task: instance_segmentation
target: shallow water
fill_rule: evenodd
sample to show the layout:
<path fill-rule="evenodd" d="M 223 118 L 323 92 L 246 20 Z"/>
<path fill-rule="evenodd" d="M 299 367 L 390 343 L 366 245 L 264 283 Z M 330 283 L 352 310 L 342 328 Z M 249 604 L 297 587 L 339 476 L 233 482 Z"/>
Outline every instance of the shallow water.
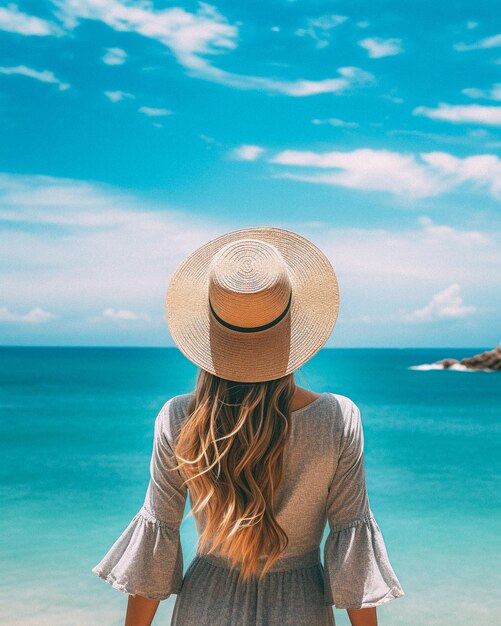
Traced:
<path fill-rule="evenodd" d="M 0 348 L 0 457 L 2 514 L 0 539 L 2 624 L 6 626 L 122 626 L 127 598 L 90 572 L 141 506 L 148 481 L 154 418 L 164 402 L 173 395 L 192 390 L 196 369 L 176 349 L 82 348 Z M 500 496 L 501 374 L 484 372 L 465 373 L 457 370 L 410 369 L 445 357 L 462 358 L 487 349 L 324 349 L 297 374 L 298 383 L 318 391 L 331 391 L 350 396 L 361 408 L 364 427 L 366 464 L 370 502 L 384 536 L 390 559 L 407 596 L 378 608 L 379 621 L 386 626 L 490 626 L 500 623 L 501 500 Z M 181 530 L 186 569 L 195 553 L 196 533 L 193 518 L 186 518 Z M 175 595 L 160 604 L 154 624 L 167 624 L 175 600 Z M 338 626 L 349 624 L 345 611 L 334 609 Z"/>

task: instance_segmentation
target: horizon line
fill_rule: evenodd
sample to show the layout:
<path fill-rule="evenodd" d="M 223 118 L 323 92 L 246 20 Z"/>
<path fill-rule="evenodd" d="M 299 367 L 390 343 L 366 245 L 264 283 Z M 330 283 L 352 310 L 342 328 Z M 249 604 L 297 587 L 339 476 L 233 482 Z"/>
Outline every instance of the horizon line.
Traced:
<path fill-rule="evenodd" d="M 173 349 L 181 352 L 177 346 L 150 346 L 146 345 L 142 346 L 132 345 L 73 345 L 69 344 L 61 345 L 18 344 L 0 344 L 0 349 L 5 348 L 50 348 L 57 349 L 74 348 L 97 349 Z M 420 349 L 425 350 L 430 349 L 451 350 L 464 349 L 468 350 L 473 349 L 496 349 L 488 346 L 479 346 L 474 346 L 324 346 L 318 351 L 327 350 L 341 350 L 346 349 L 353 350 L 358 349 L 362 350 L 373 349 L 387 349 L 402 350 L 411 349 L 418 350 Z"/>

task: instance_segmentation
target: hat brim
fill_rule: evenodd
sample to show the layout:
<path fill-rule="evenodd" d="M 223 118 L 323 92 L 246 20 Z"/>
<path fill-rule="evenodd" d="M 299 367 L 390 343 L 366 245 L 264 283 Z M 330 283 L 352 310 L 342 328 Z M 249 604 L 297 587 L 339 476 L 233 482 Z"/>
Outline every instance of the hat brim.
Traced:
<path fill-rule="evenodd" d="M 261 382 L 282 377 L 296 370 L 318 352 L 330 336 L 337 319 L 339 307 L 339 287 L 334 269 L 325 254 L 309 240 L 291 231 L 273 227 L 253 227 L 230 232 L 203 245 L 187 257 L 177 268 L 170 281 L 166 296 L 166 316 L 169 329 L 174 342 L 187 358 L 203 369 L 224 379 L 242 382 Z M 289 313 L 277 324 L 263 331 L 244 333 L 227 328 L 215 320 L 210 311 L 208 293 L 208 269 L 213 256 L 222 246 L 241 238 L 257 238 L 273 245 L 280 251 L 287 264 L 292 284 L 292 297 Z"/>

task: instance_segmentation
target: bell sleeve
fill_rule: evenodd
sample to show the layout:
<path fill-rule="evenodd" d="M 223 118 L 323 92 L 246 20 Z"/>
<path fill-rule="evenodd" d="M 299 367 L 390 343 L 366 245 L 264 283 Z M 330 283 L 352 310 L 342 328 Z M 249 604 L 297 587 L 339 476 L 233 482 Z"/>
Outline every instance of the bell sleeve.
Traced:
<path fill-rule="evenodd" d="M 324 559 L 326 603 L 341 608 L 367 608 L 385 604 L 405 594 L 390 563 L 382 533 L 371 510 L 367 492 L 364 458 L 364 435 L 359 409 L 352 401 L 343 407 L 344 416 L 338 463 L 328 491 L 326 510 L 329 532 L 324 545 Z"/>
<path fill-rule="evenodd" d="M 183 517 L 187 493 L 186 487 L 182 485 L 182 479 L 178 470 L 174 469 L 177 462 L 173 450 L 171 431 L 168 416 L 170 400 L 161 409 L 155 420 L 153 448 L 150 463 L 150 478 L 143 504 L 122 533 L 99 563 L 92 568 L 92 572 L 116 589 L 134 596 L 137 594 L 153 600 L 165 600 L 172 594 L 179 594 L 183 579 L 183 557 L 180 539 L 180 527 Z"/>

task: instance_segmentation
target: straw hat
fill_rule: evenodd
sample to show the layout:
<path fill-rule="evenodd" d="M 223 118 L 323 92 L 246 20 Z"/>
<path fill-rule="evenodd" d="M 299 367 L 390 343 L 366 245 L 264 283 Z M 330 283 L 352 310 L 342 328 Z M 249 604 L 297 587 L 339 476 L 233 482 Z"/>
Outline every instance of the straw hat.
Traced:
<path fill-rule="evenodd" d="M 330 335 L 337 319 L 339 304 L 339 291 L 336 275 L 327 257 L 309 240 L 291 231 L 272 227 L 255 227 L 230 232 L 210 241 L 193 252 L 179 265 L 171 279 L 166 293 L 166 318 L 173 340 L 187 358 L 203 369 L 225 379 L 243 382 L 259 382 L 279 378 L 296 370 L 320 350 Z"/>

